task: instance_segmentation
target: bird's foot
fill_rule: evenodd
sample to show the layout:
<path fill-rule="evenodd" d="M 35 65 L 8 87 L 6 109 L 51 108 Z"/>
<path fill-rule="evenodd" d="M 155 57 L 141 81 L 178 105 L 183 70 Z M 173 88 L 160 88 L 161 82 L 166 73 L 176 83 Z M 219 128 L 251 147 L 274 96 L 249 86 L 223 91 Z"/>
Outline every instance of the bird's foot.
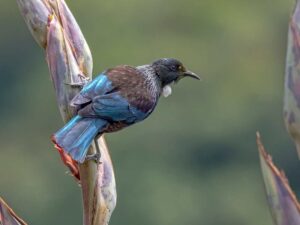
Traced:
<path fill-rule="evenodd" d="M 95 153 L 93 154 L 87 155 L 85 159 L 87 161 L 92 160 L 96 162 L 98 164 L 102 163 L 100 161 L 101 157 L 100 153 Z"/>
<path fill-rule="evenodd" d="M 79 73 L 78 76 L 82 81 L 84 84 L 85 85 L 86 84 L 91 80 L 90 77 L 88 77 L 81 73 Z"/>

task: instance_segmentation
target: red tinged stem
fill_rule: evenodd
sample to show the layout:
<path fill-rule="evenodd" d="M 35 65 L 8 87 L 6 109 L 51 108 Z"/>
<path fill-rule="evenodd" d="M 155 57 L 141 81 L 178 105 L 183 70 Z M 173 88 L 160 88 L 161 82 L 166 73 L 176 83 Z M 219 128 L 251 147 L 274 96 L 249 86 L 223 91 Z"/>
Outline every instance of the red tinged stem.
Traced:
<path fill-rule="evenodd" d="M 67 153 L 66 154 L 62 147 L 58 145 L 55 139 L 54 135 L 52 135 L 51 138 L 51 140 L 54 144 L 54 146 L 58 151 L 64 164 L 68 167 L 71 172 L 72 175 L 76 178 L 78 182 L 80 182 L 80 178 L 79 169 L 77 162 L 70 157 Z"/>

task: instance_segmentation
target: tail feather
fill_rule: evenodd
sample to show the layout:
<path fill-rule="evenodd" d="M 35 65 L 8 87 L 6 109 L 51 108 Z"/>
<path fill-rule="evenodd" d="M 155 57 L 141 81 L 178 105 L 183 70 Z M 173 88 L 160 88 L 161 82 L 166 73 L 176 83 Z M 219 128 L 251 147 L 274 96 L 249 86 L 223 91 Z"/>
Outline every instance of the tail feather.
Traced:
<path fill-rule="evenodd" d="M 107 121 L 96 118 L 84 118 L 77 116 L 71 120 L 61 129 L 52 136 L 52 141 L 60 148 L 65 152 L 69 154 L 73 159 L 81 163 L 84 162 L 87 152 L 89 146 L 97 134 L 102 131 L 105 126 L 107 125 Z"/>

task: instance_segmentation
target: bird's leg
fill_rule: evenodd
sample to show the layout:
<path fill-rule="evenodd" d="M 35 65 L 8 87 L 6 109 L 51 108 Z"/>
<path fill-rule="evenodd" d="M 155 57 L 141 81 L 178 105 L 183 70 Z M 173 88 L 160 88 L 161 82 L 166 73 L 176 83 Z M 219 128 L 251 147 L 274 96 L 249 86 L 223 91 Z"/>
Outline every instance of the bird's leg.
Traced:
<path fill-rule="evenodd" d="M 99 147 L 97 140 L 98 140 L 98 138 L 97 136 L 94 140 L 95 145 L 96 149 L 96 153 L 89 155 L 87 155 L 85 160 L 92 160 L 96 162 L 98 164 L 100 164 L 101 155 Z"/>

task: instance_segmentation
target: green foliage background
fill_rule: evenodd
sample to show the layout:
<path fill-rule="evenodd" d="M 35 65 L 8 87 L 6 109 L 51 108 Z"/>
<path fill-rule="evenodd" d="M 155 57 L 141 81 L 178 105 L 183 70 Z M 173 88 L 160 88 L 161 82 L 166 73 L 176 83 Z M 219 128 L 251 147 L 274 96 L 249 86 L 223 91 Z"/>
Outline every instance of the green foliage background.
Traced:
<path fill-rule="evenodd" d="M 162 99 L 153 115 L 144 122 L 120 132 L 107 135 L 117 179 L 118 203 L 110 224 L 153 225 L 160 224 L 185 225 L 254 225 L 272 225 L 266 203 L 255 142 L 255 132 L 260 129 L 265 144 L 280 167 L 284 168 L 292 186 L 299 195 L 300 191 L 299 164 L 294 147 L 285 130 L 282 117 L 283 80 L 288 19 L 293 6 L 294 0 L 228 0 L 224 1 L 174 0 L 154 0 L 150 1 L 130 0 L 124 1 L 82 0 L 68 2 L 84 33 L 94 55 L 94 74 L 118 64 L 141 65 L 162 57 L 173 57 L 181 59 L 190 69 L 202 75 L 203 81 L 184 80 L 173 89 L 173 95 L 166 99 Z M 42 50 L 36 45 L 19 13 L 15 1 L 2 1 L 0 5 L 0 99 L 1 105 L 0 116 L 0 193 L 16 211 L 30 224 L 81 224 L 81 197 L 80 190 L 71 177 L 65 174 L 66 170 L 49 140 L 50 135 L 63 125 L 56 104 L 53 90 Z"/>

